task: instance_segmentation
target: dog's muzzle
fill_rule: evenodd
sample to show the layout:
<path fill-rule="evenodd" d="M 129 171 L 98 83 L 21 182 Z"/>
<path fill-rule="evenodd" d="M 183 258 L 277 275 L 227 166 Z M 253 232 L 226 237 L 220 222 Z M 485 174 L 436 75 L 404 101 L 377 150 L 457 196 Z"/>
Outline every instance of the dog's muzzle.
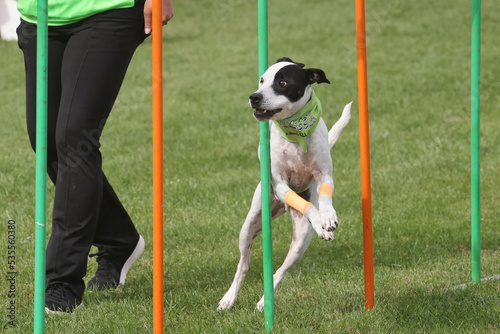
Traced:
<path fill-rule="evenodd" d="M 259 121 L 267 121 L 274 115 L 282 110 L 281 108 L 270 110 L 268 110 L 260 108 L 261 105 L 263 100 L 263 95 L 259 93 L 254 93 L 250 95 L 250 104 L 251 106 L 254 110 L 254 117 Z"/>

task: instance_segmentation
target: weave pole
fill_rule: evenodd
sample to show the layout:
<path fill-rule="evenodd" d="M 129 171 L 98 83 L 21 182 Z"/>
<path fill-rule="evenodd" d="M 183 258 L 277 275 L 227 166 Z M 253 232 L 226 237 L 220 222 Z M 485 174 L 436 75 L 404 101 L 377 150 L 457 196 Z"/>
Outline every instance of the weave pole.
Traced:
<path fill-rule="evenodd" d="M 471 242 L 472 264 L 472 278 L 473 282 L 479 282 L 481 279 L 481 260 L 480 227 L 480 126 L 480 42 L 481 20 L 481 0 L 472 0 L 472 25 L 471 48 Z"/>
<path fill-rule="evenodd" d="M 269 122 L 259 122 L 260 136 L 260 152 L 261 174 L 262 221 L 263 251 L 264 300 L 265 328 L 267 332 L 274 331 L 274 302 L 273 279 L 273 262 L 272 239 L 272 231 L 271 222 L 272 218 L 271 209 L 270 154 L 270 139 Z M 258 49 L 259 77 L 263 75 L 268 66 L 268 0 L 258 0 Z"/>
<path fill-rule="evenodd" d="M 45 333 L 45 288 L 46 254 L 46 183 L 47 153 L 47 114 L 48 70 L 48 0 L 38 0 L 37 5 L 37 62 L 36 85 L 36 184 L 35 207 L 35 267 L 34 290 L 34 334 Z"/>
<path fill-rule="evenodd" d="M 358 79 L 359 116 L 360 138 L 360 152 L 361 174 L 362 200 L 363 222 L 364 271 L 365 279 L 365 307 L 369 310 L 373 309 L 374 305 L 374 280 L 373 257 L 372 222 L 371 193 L 370 164 L 369 131 L 368 102 L 367 77 L 366 35 L 365 22 L 365 9 L 364 0 L 355 0 L 356 22 L 357 57 Z"/>
<path fill-rule="evenodd" d="M 153 147 L 153 242 L 153 333 L 159 334 L 163 334 L 164 330 L 164 320 L 163 315 L 164 311 L 163 294 L 163 274 L 164 270 L 163 263 L 163 177 L 163 74 L 162 57 L 163 59 L 162 46 L 163 37 L 162 30 L 162 4 L 161 0 L 153 0 L 152 17 L 152 95 L 153 113 L 152 117 Z"/>

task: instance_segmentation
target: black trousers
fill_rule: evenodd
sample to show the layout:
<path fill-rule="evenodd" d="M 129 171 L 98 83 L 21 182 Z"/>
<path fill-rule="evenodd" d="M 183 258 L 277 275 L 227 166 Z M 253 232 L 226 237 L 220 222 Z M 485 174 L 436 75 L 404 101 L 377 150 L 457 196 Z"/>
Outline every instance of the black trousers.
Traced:
<path fill-rule="evenodd" d="M 57 283 L 66 285 L 78 296 L 82 297 L 85 287 L 83 278 L 86 274 L 88 256 L 92 243 L 112 256 L 135 247 L 140 235 L 103 172 L 100 148 L 100 137 L 122 83 L 130 61 L 136 48 L 144 39 L 143 3 L 138 2 L 133 8 L 112 10 L 98 14 L 71 25 L 49 27 L 48 42 L 48 114 L 47 173 L 56 187 L 53 212 L 52 231 L 46 254 L 46 287 Z M 36 25 L 22 21 L 18 29 L 18 43 L 24 54 L 26 78 L 26 116 L 29 139 L 34 150 L 36 146 Z"/>

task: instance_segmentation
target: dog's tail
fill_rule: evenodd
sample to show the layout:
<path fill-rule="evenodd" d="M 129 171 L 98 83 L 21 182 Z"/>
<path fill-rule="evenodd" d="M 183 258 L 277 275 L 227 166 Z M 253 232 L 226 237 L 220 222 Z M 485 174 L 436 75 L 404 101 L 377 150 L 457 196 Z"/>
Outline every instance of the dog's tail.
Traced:
<path fill-rule="evenodd" d="M 331 150 L 334 145 L 338 139 L 341 133 L 350 120 L 351 114 L 351 106 L 353 102 L 352 101 L 346 105 L 343 110 L 342 114 L 340 118 L 333 126 L 330 130 L 328 134 L 328 142 Z"/>

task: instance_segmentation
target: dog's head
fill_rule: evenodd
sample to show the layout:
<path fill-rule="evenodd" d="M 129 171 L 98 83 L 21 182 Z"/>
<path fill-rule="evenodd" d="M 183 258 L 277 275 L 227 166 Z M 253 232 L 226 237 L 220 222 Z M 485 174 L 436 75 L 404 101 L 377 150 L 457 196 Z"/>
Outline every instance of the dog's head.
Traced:
<path fill-rule="evenodd" d="M 311 96 L 311 84 L 316 83 L 330 83 L 325 74 L 321 69 L 311 68 L 304 68 L 304 64 L 294 62 L 288 58 L 279 58 L 276 63 L 269 67 L 260 79 L 259 89 L 251 95 L 249 103 L 254 110 L 254 117 L 259 121 L 267 121 L 273 119 L 285 119 L 291 116 L 301 109 L 309 100 Z"/>

